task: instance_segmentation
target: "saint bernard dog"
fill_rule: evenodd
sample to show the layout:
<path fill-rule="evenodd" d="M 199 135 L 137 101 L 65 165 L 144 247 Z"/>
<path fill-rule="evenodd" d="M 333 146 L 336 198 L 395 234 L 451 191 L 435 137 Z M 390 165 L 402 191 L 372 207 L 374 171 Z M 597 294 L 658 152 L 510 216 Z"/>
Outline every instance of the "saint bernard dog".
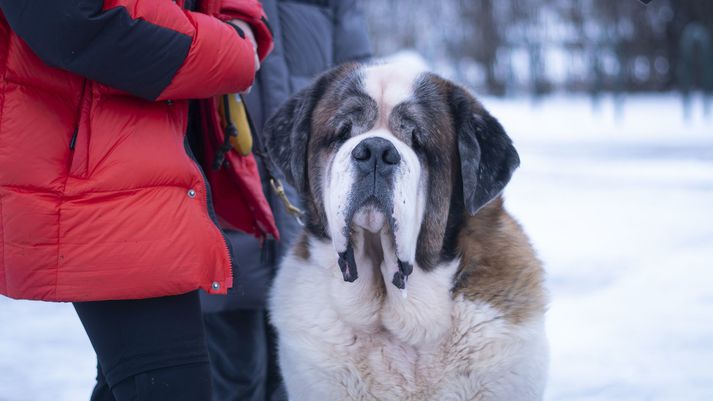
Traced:
<path fill-rule="evenodd" d="M 270 297 L 271 320 L 278 332 L 279 361 L 291 401 L 392 401 L 540 400 L 543 396 L 548 362 L 544 318 L 547 300 L 543 269 L 520 225 L 504 209 L 501 193 L 519 164 L 519 157 L 503 128 L 467 90 L 436 75 L 398 63 L 344 64 L 322 75 L 314 83 L 289 99 L 268 122 L 264 131 L 271 158 L 300 193 L 305 210 L 305 228 L 280 266 Z"/>

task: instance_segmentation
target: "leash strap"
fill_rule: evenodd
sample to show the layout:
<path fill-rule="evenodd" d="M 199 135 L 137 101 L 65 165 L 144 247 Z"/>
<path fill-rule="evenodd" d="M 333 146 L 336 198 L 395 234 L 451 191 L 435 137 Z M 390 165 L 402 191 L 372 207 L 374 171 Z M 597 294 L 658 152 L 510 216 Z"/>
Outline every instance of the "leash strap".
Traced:
<path fill-rule="evenodd" d="M 293 204 L 289 199 L 285 191 L 282 183 L 273 173 L 272 164 L 264 146 L 261 136 L 256 130 L 243 96 L 241 95 L 224 95 L 223 98 L 224 113 L 227 119 L 226 123 L 224 144 L 221 147 L 214 161 L 214 165 L 219 167 L 224 163 L 225 155 L 231 148 L 229 138 L 237 136 L 237 130 L 231 121 L 230 104 L 228 96 L 239 96 L 247 122 L 249 130 L 252 135 L 253 142 L 252 153 L 261 159 L 264 171 L 267 176 L 268 180 L 273 191 L 281 201 L 287 212 L 296 219 L 301 226 L 304 226 L 304 212 Z"/>

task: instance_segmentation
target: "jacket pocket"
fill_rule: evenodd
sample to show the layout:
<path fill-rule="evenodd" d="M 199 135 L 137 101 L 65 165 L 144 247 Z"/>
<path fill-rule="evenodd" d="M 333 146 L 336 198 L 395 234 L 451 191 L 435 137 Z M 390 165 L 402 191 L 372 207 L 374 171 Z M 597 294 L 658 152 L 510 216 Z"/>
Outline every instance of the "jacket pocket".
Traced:
<path fill-rule="evenodd" d="M 85 79 L 82 89 L 77 108 L 77 115 L 72 136 L 69 143 L 70 158 L 69 169 L 69 175 L 75 177 L 86 177 L 88 168 L 89 139 L 90 126 L 89 122 L 91 105 L 91 86 Z"/>

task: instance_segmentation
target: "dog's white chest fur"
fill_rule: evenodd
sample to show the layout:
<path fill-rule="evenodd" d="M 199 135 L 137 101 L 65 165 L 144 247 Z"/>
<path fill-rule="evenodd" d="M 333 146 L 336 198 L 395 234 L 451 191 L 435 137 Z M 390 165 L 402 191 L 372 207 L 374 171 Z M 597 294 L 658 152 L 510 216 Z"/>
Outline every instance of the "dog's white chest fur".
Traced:
<path fill-rule="evenodd" d="M 352 283 L 345 282 L 337 266 L 337 258 L 331 244 L 311 240 L 309 261 L 304 260 L 292 254 L 284 261 L 275 282 L 271 299 L 271 317 L 280 334 L 279 342 L 280 362 L 291 401 L 326 401 L 349 400 L 379 401 L 510 400 L 541 400 L 547 362 L 543 323 L 540 319 L 517 325 L 508 321 L 494 308 L 483 302 L 472 302 L 450 292 L 458 262 L 439 267 L 428 273 L 416 268 L 409 280 L 406 295 L 389 283 L 390 271 L 384 266 L 359 266 L 360 278 Z"/>

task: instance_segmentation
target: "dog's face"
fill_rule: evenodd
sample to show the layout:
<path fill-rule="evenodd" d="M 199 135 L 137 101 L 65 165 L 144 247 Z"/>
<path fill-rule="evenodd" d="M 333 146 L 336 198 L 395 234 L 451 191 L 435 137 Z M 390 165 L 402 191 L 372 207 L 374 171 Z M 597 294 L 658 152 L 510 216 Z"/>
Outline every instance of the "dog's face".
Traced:
<path fill-rule="evenodd" d="M 412 70 L 401 64 L 347 64 L 326 73 L 283 105 L 265 126 L 271 157 L 284 172 L 289 182 L 300 192 L 307 211 L 307 229 L 312 236 L 331 240 L 337 253 L 345 280 L 352 281 L 357 278 L 352 239 L 355 230 L 377 234 L 392 239 L 399 269 L 392 282 L 402 289 L 414 265 L 430 271 L 438 262 L 456 257 L 456 238 L 462 222 L 500 194 L 519 163 L 518 155 L 500 124 L 464 89 L 433 74 Z"/>

